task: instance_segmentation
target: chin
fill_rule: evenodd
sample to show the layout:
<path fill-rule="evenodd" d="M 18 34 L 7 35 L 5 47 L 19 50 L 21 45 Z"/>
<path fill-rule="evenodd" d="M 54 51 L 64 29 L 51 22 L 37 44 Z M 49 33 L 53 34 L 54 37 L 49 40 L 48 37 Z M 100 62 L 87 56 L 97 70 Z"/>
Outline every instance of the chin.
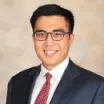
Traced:
<path fill-rule="evenodd" d="M 56 67 L 57 65 L 49 63 L 45 63 L 47 64 L 43 64 L 46 69 L 50 70 Z"/>
<path fill-rule="evenodd" d="M 50 61 L 46 61 L 43 63 L 45 66 L 49 66 L 52 67 L 50 66 L 55 67 L 61 63 L 59 62 L 58 62 L 55 60 L 48 60 Z"/>

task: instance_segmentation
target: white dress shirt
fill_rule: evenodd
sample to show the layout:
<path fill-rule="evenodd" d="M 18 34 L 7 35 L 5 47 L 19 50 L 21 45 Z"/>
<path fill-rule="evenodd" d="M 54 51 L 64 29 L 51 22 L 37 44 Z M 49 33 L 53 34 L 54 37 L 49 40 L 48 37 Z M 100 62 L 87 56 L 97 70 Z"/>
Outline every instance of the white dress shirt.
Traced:
<path fill-rule="evenodd" d="M 69 58 L 67 57 L 63 62 L 51 70 L 49 72 L 42 64 L 41 67 L 41 71 L 38 77 L 37 78 L 35 85 L 33 89 L 32 96 L 31 95 L 31 100 L 30 104 L 34 104 L 35 101 L 40 91 L 46 80 L 45 75 L 48 71 L 52 76 L 50 84 L 50 88 L 48 97 L 47 102 L 47 104 L 49 104 L 53 96 L 55 90 L 60 81 L 65 70 L 69 62 Z"/>

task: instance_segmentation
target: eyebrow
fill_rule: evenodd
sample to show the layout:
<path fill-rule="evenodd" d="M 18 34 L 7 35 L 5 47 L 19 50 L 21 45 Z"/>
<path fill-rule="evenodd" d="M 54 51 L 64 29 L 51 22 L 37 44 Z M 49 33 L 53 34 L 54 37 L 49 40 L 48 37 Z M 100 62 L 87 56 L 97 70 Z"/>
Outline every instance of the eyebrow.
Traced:
<path fill-rule="evenodd" d="M 41 29 L 37 29 L 37 30 L 33 32 L 47 32 L 45 30 Z"/>
<path fill-rule="evenodd" d="M 59 29 L 55 29 L 52 31 L 56 32 L 59 31 L 64 32 L 64 30 L 60 28 Z"/>

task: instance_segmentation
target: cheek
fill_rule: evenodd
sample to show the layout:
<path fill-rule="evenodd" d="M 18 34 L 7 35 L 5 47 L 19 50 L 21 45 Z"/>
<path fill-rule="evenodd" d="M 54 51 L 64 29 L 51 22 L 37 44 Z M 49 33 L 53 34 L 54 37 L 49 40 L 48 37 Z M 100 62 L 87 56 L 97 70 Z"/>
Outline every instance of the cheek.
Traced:
<path fill-rule="evenodd" d="M 63 41 L 60 45 L 60 47 L 61 47 L 63 51 L 67 51 L 69 49 L 70 45 L 70 44 L 69 40 L 67 40 Z"/>
<path fill-rule="evenodd" d="M 38 42 L 34 42 L 34 46 L 36 53 L 41 52 L 43 48 L 43 47 L 42 43 Z"/>
<path fill-rule="evenodd" d="M 39 51 L 39 47 L 40 47 L 38 43 L 36 42 L 34 42 L 34 46 L 36 53 Z"/>

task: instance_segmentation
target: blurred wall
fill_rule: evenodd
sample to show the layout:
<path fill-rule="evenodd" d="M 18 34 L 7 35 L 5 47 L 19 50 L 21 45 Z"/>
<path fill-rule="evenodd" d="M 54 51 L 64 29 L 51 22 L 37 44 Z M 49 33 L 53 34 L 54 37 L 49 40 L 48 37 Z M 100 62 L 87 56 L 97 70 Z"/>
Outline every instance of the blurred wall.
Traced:
<path fill-rule="evenodd" d="M 7 84 L 10 78 L 18 72 L 32 66 L 36 65 L 40 63 L 40 61 L 37 57 L 34 51 L 32 37 L 32 30 L 29 21 L 33 11 L 40 5 L 42 4 L 53 3 L 59 4 L 64 7 L 69 9 L 74 13 L 75 17 L 75 27 L 74 31 L 75 35 L 76 36 L 75 41 L 69 53 L 69 55 L 74 62 L 83 67 L 94 72 L 103 76 L 104 76 L 104 54 L 103 56 L 104 49 L 103 44 L 104 46 L 104 0 L 43 0 L 38 0 L 38 2 L 35 0 L 0 0 L 0 104 L 5 104 L 6 92 L 7 88 Z"/>

